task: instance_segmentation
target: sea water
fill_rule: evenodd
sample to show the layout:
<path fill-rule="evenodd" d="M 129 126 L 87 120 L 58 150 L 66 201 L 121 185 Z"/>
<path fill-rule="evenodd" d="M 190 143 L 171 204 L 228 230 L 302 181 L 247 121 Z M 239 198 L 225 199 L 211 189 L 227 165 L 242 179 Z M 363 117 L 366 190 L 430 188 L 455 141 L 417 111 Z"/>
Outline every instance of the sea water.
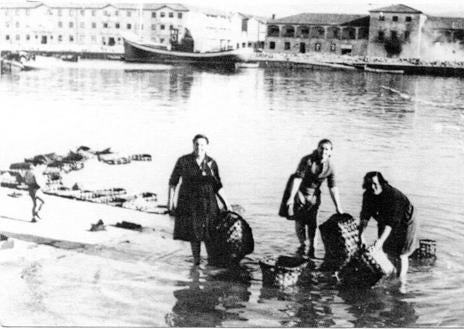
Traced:
<path fill-rule="evenodd" d="M 1 170 L 34 154 L 54 152 L 64 154 L 83 145 L 99 150 L 109 147 L 120 154 L 150 153 L 154 160 L 135 169 L 114 166 L 102 171 L 71 174 L 68 183 L 76 181 L 89 188 L 125 187 L 132 192 L 150 191 L 158 193 L 161 203 L 165 202 L 168 179 L 178 156 L 191 152 L 191 138 L 199 132 L 210 138 L 209 154 L 217 160 L 226 195 L 230 204 L 239 204 L 245 209 L 244 216 L 252 227 L 256 241 L 255 252 L 242 262 L 242 268 L 234 272 L 222 272 L 207 266 L 204 259 L 199 270 L 192 269 L 191 257 L 175 254 L 158 261 L 150 258 L 150 234 L 139 235 L 140 257 L 136 262 L 130 256 L 79 252 L 40 245 L 30 249 L 15 261 L 2 261 L 2 302 L 0 306 L 1 325 L 67 326 L 294 326 L 355 327 L 400 326 L 464 326 L 462 275 L 464 260 L 461 238 L 463 233 L 464 161 L 464 83 L 463 79 L 350 72 L 247 69 L 232 73 L 183 67 L 125 64 L 117 62 L 86 61 L 84 65 L 64 66 L 0 76 L 1 143 L 0 164 Z M 343 209 L 357 217 L 361 207 L 363 175 L 368 171 L 380 170 L 391 184 L 405 193 L 415 205 L 419 224 L 418 237 L 437 240 L 437 259 L 434 264 L 411 264 L 406 291 L 400 290 L 396 281 L 388 281 L 372 289 L 357 291 L 339 289 L 329 274 L 314 272 L 310 285 L 285 290 L 263 287 L 257 260 L 268 255 L 293 255 L 297 246 L 293 223 L 277 216 L 280 199 L 287 178 L 295 169 L 301 157 L 311 152 L 322 137 L 332 139 L 334 146 L 333 160 Z M 335 211 L 325 184 L 323 185 L 319 225 Z M 315 256 L 324 257 L 323 245 L 319 238 Z M 374 239 L 375 224 L 372 220 L 368 233 Z M 18 286 L 8 286 L 9 280 L 23 282 Z"/>

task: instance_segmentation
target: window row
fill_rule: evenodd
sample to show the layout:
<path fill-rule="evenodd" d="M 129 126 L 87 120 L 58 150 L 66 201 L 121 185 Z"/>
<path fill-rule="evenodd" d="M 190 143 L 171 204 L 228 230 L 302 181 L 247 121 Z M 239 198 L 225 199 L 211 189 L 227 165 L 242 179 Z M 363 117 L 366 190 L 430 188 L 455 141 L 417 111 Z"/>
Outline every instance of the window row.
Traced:
<path fill-rule="evenodd" d="M 385 31 L 378 31 L 377 40 L 377 41 L 382 42 L 387 38 Z M 399 33 L 395 30 L 391 30 L 390 33 L 390 39 L 395 40 L 399 39 L 400 37 Z M 402 38 L 404 41 L 408 41 L 410 38 L 410 31 L 404 31 L 402 37 Z"/>
<path fill-rule="evenodd" d="M 294 46 L 295 49 L 299 49 L 299 51 L 305 53 L 307 44 L 302 42 L 303 43 L 295 43 Z M 317 52 L 321 52 L 321 46 L 322 46 L 320 42 L 316 42 L 313 46 L 313 50 Z M 268 47 L 271 51 L 276 49 L 276 42 L 273 41 L 269 42 Z M 288 51 L 292 50 L 290 42 L 284 42 L 284 50 Z M 332 52 L 336 52 L 337 50 L 337 46 L 335 43 L 331 43 L 330 47 L 330 51 Z"/>
<path fill-rule="evenodd" d="M 59 35 L 54 38 L 54 35 L 48 36 L 41 36 L 35 35 L 33 39 L 32 36 L 28 34 L 21 39 L 21 35 L 17 34 L 14 37 L 15 41 L 22 41 L 20 40 L 29 41 L 33 41 L 38 42 L 40 39 L 40 43 L 45 44 L 54 40 L 57 42 L 62 42 L 66 41 L 71 43 L 76 41 L 74 35 L 70 35 L 66 38 L 64 35 Z M 111 46 L 117 43 L 122 44 L 122 37 L 101 37 L 102 43 L 103 45 L 107 45 Z M 87 37 L 93 44 L 97 42 L 97 36 L 95 35 Z M 12 41 L 14 36 L 8 34 L 4 36 L 6 41 Z M 79 40 L 81 42 L 86 42 L 86 36 L 80 35 Z"/>
<path fill-rule="evenodd" d="M 166 17 L 166 13 L 165 12 L 161 12 L 157 13 L 158 12 L 152 12 L 151 14 L 152 18 L 157 18 L 157 17 L 159 13 L 159 17 L 164 18 L 162 17 Z M 174 12 L 168 12 L 168 17 L 170 18 L 174 18 Z M 183 15 L 184 14 L 180 12 L 178 13 L 177 14 L 177 18 L 182 19 Z"/>
<path fill-rule="evenodd" d="M 399 22 L 399 16 L 394 15 L 393 17 L 392 15 L 392 21 L 395 22 Z M 405 22 L 410 22 L 412 21 L 412 17 L 410 16 L 405 16 Z M 385 16 L 382 14 L 380 14 L 379 17 L 379 21 L 385 21 Z"/>
<path fill-rule="evenodd" d="M 370 30 L 366 27 L 344 27 L 330 26 L 326 27 L 320 26 L 298 26 L 288 25 L 280 27 L 276 25 L 269 25 L 267 29 L 267 36 L 270 37 L 302 38 L 317 39 L 340 39 L 344 40 L 367 39 Z"/>
<path fill-rule="evenodd" d="M 158 24 L 152 24 L 151 27 L 152 30 L 166 30 L 167 26 L 164 24 L 156 25 Z M 173 30 L 175 29 L 173 25 L 169 25 L 169 30 Z"/>
<path fill-rule="evenodd" d="M 98 10 L 94 9 L 90 10 L 80 9 L 68 9 L 67 12 L 69 16 L 74 16 L 77 12 L 81 16 L 87 16 L 89 15 L 95 17 Z M 18 9 L 10 10 L 7 9 L 3 11 L 5 16 L 9 16 L 11 11 L 16 16 L 20 16 L 23 10 L 25 16 L 30 16 L 30 9 Z M 159 17 L 163 18 L 164 17 L 175 18 L 175 12 L 165 12 L 163 11 L 158 13 L 153 11 L 150 15 L 154 18 Z M 59 16 L 63 16 L 65 9 L 48 9 L 47 14 L 51 16 L 55 15 Z M 115 16 L 119 16 L 121 11 L 117 10 L 111 11 L 105 9 L 102 13 L 103 15 L 108 17 Z M 130 18 L 136 10 L 128 10 L 130 11 L 125 11 L 125 15 Z M 180 11 L 177 15 L 177 19 L 182 19 L 184 14 Z"/>

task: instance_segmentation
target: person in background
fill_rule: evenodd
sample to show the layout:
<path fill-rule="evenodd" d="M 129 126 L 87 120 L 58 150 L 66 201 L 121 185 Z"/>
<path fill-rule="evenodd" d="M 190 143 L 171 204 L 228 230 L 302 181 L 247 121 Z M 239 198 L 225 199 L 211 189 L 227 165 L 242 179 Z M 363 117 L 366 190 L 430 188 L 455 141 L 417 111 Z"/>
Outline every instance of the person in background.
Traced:
<path fill-rule="evenodd" d="M 45 184 L 45 179 L 43 174 L 46 167 L 47 162 L 45 158 L 41 157 L 35 157 L 32 162 L 32 168 L 26 171 L 24 178 L 25 183 L 28 187 L 28 191 L 30 196 L 32 200 L 32 218 L 31 222 L 35 223 L 39 219 L 41 219 L 39 213 L 41 211 L 42 207 L 45 202 L 42 190 Z"/>
<path fill-rule="evenodd" d="M 376 171 L 366 173 L 362 186 L 364 190 L 362 206 L 360 217 L 360 229 L 359 227 L 360 240 L 363 241 L 363 232 L 367 226 L 370 218 L 374 218 L 378 224 L 378 239 L 374 242 L 374 247 L 383 250 L 389 256 L 400 259 L 400 270 L 398 274 L 401 282 L 405 282 L 409 264 L 408 256 L 411 254 L 416 234 L 416 222 L 414 214 L 414 207 L 405 195 L 400 191 L 390 185 L 380 172 Z"/>
<path fill-rule="evenodd" d="M 321 139 L 318 144 L 317 149 L 310 154 L 303 157 L 300 162 L 295 173 L 289 197 L 287 203 L 289 215 L 294 214 L 295 226 L 296 234 L 300 243 L 299 253 L 304 253 L 306 246 L 306 240 L 309 239 L 309 247 L 307 253 L 310 257 L 314 257 L 314 242 L 317 225 L 317 217 L 318 211 L 321 201 L 321 194 L 320 187 L 324 180 L 327 180 L 328 187 L 337 213 L 343 213 L 340 202 L 338 189 L 336 185 L 334 168 L 330 159 L 333 151 L 333 143 L 328 139 Z"/>
<path fill-rule="evenodd" d="M 215 160 L 205 153 L 209 142 L 208 138 L 204 135 L 198 134 L 193 139 L 193 152 L 179 158 L 176 163 L 169 181 L 168 206 L 168 210 L 171 214 L 175 214 L 174 235 L 174 239 L 190 241 L 192 253 L 195 265 L 199 265 L 200 261 L 201 246 L 201 242 L 204 241 L 208 255 L 212 253 L 211 233 L 212 227 L 219 213 L 219 207 L 217 201 L 216 194 L 228 209 L 228 205 L 225 199 L 222 190 L 222 185 L 217 164 Z M 177 200 L 175 200 L 176 190 L 179 187 Z"/>

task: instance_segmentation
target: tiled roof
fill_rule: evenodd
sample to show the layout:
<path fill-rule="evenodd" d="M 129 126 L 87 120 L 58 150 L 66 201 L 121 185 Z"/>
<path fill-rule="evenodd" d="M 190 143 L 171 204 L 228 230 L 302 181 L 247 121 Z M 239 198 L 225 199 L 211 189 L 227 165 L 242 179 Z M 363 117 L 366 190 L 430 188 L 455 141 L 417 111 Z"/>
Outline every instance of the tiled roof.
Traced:
<path fill-rule="evenodd" d="M 366 19 L 367 24 L 369 20 L 369 16 L 365 15 L 334 14 L 320 13 L 304 13 L 296 15 L 290 16 L 278 19 L 269 20 L 267 24 L 300 24 L 323 25 L 343 25 L 348 24 L 355 21 L 362 21 Z"/>
<path fill-rule="evenodd" d="M 20 1 L 22 2 L 16 1 L 18 2 L 3 2 L 5 3 L 0 2 L 0 8 L 6 9 L 15 8 L 25 8 L 23 9 L 31 8 L 35 8 L 40 6 L 43 5 L 41 2 L 28 2 Z"/>
<path fill-rule="evenodd" d="M 437 29 L 464 29 L 464 18 L 458 17 L 445 17 L 431 16 L 427 16 L 426 25 L 432 28 Z"/>
<path fill-rule="evenodd" d="M 418 14 L 422 13 L 422 12 L 418 10 L 402 4 L 395 4 L 397 5 L 393 5 L 376 9 L 371 10 L 368 12 L 377 12 L 396 13 L 413 13 Z"/>

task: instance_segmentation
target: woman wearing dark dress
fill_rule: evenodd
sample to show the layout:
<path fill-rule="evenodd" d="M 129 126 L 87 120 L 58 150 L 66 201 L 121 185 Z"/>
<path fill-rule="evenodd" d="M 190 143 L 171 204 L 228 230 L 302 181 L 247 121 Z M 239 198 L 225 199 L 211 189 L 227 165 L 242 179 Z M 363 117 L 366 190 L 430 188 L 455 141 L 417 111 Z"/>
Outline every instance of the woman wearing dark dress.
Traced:
<path fill-rule="evenodd" d="M 378 227 L 378 238 L 374 245 L 375 248 L 382 249 L 389 255 L 396 258 L 399 257 L 401 261 L 399 276 L 401 282 L 405 282 L 409 264 L 408 256 L 413 252 L 413 246 L 416 234 L 416 228 L 415 211 L 413 206 L 408 199 L 402 192 L 388 184 L 380 172 L 373 171 L 366 174 L 364 178 L 363 187 L 365 190 L 363 197 L 362 208 L 360 216 L 360 238 L 362 242 L 362 234 L 367 225 L 370 218 L 372 217 L 377 221 Z"/>
<path fill-rule="evenodd" d="M 201 241 L 204 241 L 208 255 L 210 254 L 212 237 L 211 233 L 212 226 L 218 215 L 219 211 L 216 195 L 224 202 L 224 207 L 228 206 L 222 192 L 222 185 L 217 164 L 214 160 L 205 153 L 210 140 L 204 135 L 196 135 L 193 139 L 193 152 L 179 158 L 176 163 L 169 181 L 168 209 L 171 214 L 175 214 L 174 235 L 174 239 L 182 240 L 190 242 L 195 265 L 200 264 Z M 178 192 L 177 203 L 174 196 L 178 187 Z"/>

